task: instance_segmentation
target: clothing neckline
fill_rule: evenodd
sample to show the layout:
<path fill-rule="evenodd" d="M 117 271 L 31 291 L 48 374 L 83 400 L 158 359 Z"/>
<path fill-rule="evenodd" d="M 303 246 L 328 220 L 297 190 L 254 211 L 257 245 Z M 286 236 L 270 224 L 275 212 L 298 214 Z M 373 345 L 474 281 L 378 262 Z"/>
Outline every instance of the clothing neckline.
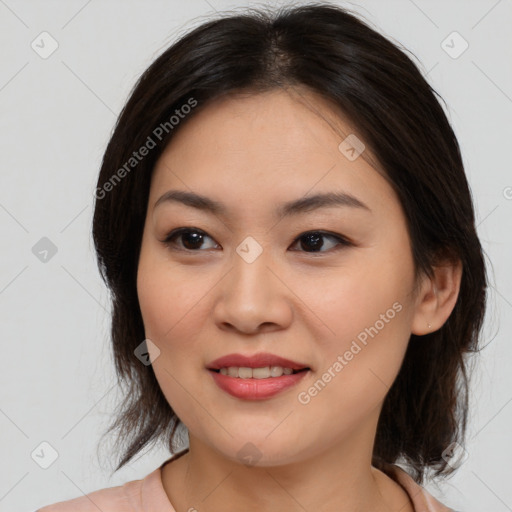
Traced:
<path fill-rule="evenodd" d="M 409 475 L 404 469 L 397 465 L 393 464 L 388 464 L 383 470 L 379 470 L 391 478 L 405 490 L 413 504 L 414 512 L 453 512 L 453 510 L 443 505 L 430 494 Z M 166 465 L 176 460 L 187 453 L 190 449 L 186 448 L 180 452 L 174 454 L 151 473 L 145 477 L 142 484 L 141 495 L 143 511 L 159 510 L 161 512 L 176 512 L 169 499 L 163 486 L 162 477 L 162 468 Z"/>

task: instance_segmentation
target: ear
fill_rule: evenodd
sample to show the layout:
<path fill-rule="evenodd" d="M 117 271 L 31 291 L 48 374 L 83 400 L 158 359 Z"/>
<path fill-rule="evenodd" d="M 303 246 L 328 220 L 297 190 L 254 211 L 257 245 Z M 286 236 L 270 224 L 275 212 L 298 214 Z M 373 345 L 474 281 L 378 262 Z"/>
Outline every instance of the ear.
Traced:
<path fill-rule="evenodd" d="M 411 330 L 412 334 L 419 335 L 423 335 L 431 333 L 441 328 L 448 318 L 453 310 L 459 294 L 462 274 L 462 262 L 458 259 L 454 262 L 446 262 L 441 265 L 433 267 L 434 275 L 432 279 L 424 275 L 420 293 L 416 300 L 415 310 L 412 321 Z"/>

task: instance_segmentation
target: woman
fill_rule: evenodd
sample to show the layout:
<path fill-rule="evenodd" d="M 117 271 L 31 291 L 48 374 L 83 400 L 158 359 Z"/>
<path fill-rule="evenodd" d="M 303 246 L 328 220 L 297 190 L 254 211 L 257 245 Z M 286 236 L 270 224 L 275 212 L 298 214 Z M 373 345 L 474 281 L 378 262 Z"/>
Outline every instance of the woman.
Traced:
<path fill-rule="evenodd" d="M 150 443 L 164 439 L 174 455 L 145 478 L 42 508 L 39 512 L 106 510 L 113 511 L 191 511 L 245 510 L 415 512 L 451 510 L 420 487 L 429 469 L 439 478 L 452 473 L 463 444 L 467 412 L 466 353 L 477 350 L 484 315 L 487 283 L 482 249 L 476 232 L 472 201 L 456 137 L 433 91 L 412 61 L 401 50 L 346 10 L 325 3 L 221 17 L 198 27 L 169 48 L 142 75 L 121 114 L 104 156 L 96 191 L 93 232 L 99 266 L 113 299 L 112 337 L 117 373 L 129 386 L 123 408 L 111 427 L 125 444 L 118 470 Z M 187 427 L 189 447 L 176 454 L 178 425 Z"/>

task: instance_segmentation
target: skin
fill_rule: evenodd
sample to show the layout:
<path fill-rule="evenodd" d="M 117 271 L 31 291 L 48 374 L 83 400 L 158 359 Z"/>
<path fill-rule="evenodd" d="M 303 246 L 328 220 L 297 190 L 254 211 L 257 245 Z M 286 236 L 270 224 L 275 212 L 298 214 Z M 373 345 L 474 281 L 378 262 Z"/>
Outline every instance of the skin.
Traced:
<path fill-rule="evenodd" d="M 352 162 L 337 147 L 354 130 L 324 98 L 295 88 L 217 100 L 185 121 L 158 161 L 152 178 L 137 277 L 138 294 L 146 335 L 161 352 L 151 349 L 154 373 L 170 405 L 189 430 L 190 452 L 162 468 L 163 487 L 176 511 L 258 510 L 411 512 L 413 508 L 403 488 L 371 465 L 372 448 L 382 403 L 399 370 L 411 333 L 420 335 L 440 329 L 454 308 L 460 284 L 461 264 L 438 267 L 433 281 L 423 276 L 418 293 L 413 295 L 413 259 L 403 211 L 394 191 L 376 168 L 369 164 L 369 149 Z M 312 371 L 297 385 L 267 400 L 253 401 L 233 398 L 215 385 L 206 365 L 220 356 L 235 353 L 270 352 L 306 364 Z M 308 404 L 299 403 L 298 394 L 308 390 L 349 347 L 358 334 L 373 325 L 398 301 L 402 308 Z M 277 205 L 317 192 L 346 191 L 365 203 L 372 211 L 344 206 L 319 209 L 277 221 L 273 213 Z M 227 216 L 216 215 L 177 203 L 165 202 L 154 208 L 157 199 L 170 189 L 196 192 L 225 204 Z M 163 242 L 169 231 L 183 226 L 199 229 L 207 235 L 193 249 L 179 236 L 170 247 Z M 354 245 L 344 246 L 326 235 L 318 253 L 302 234 L 317 230 L 327 231 L 349 239 Z M 254 262 L 248 264 L 235 250 L 247 236 L 253 237 L 264 250 Z M 249 442 L 258 447 L 260 457 L 253 466 L 245 466 L 237 453 Z"/>

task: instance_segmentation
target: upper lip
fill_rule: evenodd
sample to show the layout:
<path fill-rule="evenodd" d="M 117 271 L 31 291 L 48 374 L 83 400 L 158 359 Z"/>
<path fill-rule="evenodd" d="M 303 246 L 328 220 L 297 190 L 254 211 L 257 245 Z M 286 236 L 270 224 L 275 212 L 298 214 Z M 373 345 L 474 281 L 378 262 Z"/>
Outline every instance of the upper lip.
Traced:
<path fill-rule="evenodd" d="M 270 366 L 276 366 L 298 370 L 309 368 L 307 365 L 294 361 L 269 353 L 259 353 L 251 356 L 247 356 L 240 354 L 229 354 L 216 359 L 208 364 L 206 368 L 217 370 L 229 367 L 237 367 L 260 368 Z"/>

